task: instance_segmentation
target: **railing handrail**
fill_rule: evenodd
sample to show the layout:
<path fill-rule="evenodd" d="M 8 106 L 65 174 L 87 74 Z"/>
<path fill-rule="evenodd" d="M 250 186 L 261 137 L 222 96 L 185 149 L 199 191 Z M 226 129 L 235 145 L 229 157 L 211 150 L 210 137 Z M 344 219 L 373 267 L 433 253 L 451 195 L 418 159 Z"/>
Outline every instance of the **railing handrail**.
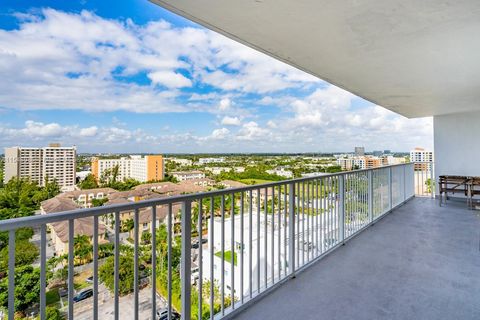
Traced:
<path fill-rule="evenodd" d="M 163 198 L 143 200 L 135 202 L 123 204 L 116 204 L 104 206 L 88 208 L 82 208 L 54 213 L 15 218 L 4 220 L 0 220 L 0 231 L 7 231 L 25 227 L 33 227 L 47 223 L 51 223 L 74 219 L 98 216 L 117 212 L 130 211 L 156 206 L 192 201 L 202 198 L 208 198 L 242 192 L 247 192 L 251 190 L 256 190 L 286 185 L 293 183 L 304 182 L 324 178 L 347 175 L 356 173 L 380 170 L 395 167 L 412 165 L 416 162 L 405 163 L 390 165 L 373 168 L 346 171 L 335 173 L 325 174 L 309 177 L 305 177 L 254 185 L 216 190 L 204 192 L 173 196 L 168 196 Z"/>

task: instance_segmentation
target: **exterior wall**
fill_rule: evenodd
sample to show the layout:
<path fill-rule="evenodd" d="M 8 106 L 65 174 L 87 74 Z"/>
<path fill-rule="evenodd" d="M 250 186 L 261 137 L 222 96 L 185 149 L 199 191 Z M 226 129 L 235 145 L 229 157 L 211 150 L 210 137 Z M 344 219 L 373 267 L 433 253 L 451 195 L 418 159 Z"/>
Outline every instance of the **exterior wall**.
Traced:
<path fill-rule="evenodd" d="M 146 182 L 152 180 L 163 180 L 164 176 L 164 163 L 162 155 L 152 155 L 143 157 L 139 156 L 130 156 L 129 158 L 111 159 L 94 159 L 92 162 L 92 174 L 98 179 L 105 170 L 118 166 L 119 169 L 118 174 L 118 180 L 123 180 L 127 178 L 132 178 L 141 182 Z"/>
<path fill-rule="evenodd" d="M 98 180 L 100 178 L 99 169 L 99 162 L 98 158 L 92 158 L 91 165 L 91 171 L 96 180 Z"/>
<path fill-rule="evenodd" d="M 76 177 L 76 147 L 62 147 L 56 146 L 54 147 L 34 148 L 14 147 L 5 149 L 5 155 L 6 159 L 5 166 L 5 181 L 9 180 L 13 177 L 27 178 L 38 183 L 39 185 L 43 186 L 46 178 L 55 179 L 60 187 L 65 191 L 73 189 Z"/>
<path fill-rule="evenodd" d="M 480 129 L 480 112 L 473 112 L 471 113 L 462 113 L 438 116 L 434 116 L 434 142 L 435 164 L 435 175 L 438 182 L 438 175 L 455 175 L 480 176 L 480 167 L 477 160 L 480 159 L 480 149 L 479 145 Z"/>
<path fill-rule="evenodd" d="M 156 181 L 163 180 L 164 178 L 164 164 L 163 157 L 160 155 L 154 155 L 150 156 L 146 156 L 147 166 L 147 181 Z"/>
<path fill-rule="evenodd" d="M 5 157 L 4 178 L 4 183 L 6 183 L 12 178 L 18 176 L 19 172 L 19 164 L 18 162 L 19 152 L 18 148 L 5 148 Z"/>

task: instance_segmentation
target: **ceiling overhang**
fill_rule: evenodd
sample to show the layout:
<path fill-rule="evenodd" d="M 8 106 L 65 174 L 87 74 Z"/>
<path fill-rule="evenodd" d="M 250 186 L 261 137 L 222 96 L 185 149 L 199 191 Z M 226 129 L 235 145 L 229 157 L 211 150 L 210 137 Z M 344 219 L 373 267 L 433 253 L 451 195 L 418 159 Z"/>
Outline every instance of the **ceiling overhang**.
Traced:
<path fill-rule="evenodd" d="M 480 110 L 480 1 L 476 0 L 391 0 L 350 0 L 340 1 L 318 0 L 150 0 L 161 6 L 186 18 L 340 87 L 376 104 L 408 117 L 420 117 Z"/>

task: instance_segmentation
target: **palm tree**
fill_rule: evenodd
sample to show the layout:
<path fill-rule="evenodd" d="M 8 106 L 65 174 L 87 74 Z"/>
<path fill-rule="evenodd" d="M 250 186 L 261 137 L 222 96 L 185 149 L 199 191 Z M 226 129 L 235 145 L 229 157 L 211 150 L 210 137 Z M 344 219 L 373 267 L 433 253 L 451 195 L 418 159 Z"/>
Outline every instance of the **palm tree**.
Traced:
<path fill-rule="evenodd" d="M 75 258 L 78 258 L 80 265 L 81 263 L 91 259 L 92 245 L 91 245 L 89 237 L 85 235 L 77 235 L 74 239 L 74 250 Z"/>

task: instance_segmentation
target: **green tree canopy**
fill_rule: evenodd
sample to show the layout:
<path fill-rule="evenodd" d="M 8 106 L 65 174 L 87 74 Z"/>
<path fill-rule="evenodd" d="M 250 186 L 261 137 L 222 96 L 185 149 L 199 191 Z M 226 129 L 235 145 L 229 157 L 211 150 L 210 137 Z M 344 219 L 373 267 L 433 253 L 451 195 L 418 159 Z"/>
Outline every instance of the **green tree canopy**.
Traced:
<path fill-rule="evenodd" d="M 120 265 L 119 272 L 119 290 L 120 295 L 125 295 L 133 291 L 134 277 L 134 261 L 132 255 L 122 254 L 119 258 Z M 114 257 L 112 256 L 107 258 L 104 264 L 100 267 L 99 272 L 99 276 L 101 280 L 112 293 L 114 289 Z"/>
<path fill-rule="evenodd" d="M 21 267 L 15 268 L 15 311 L 23 312 L 26 309 L 39 301 L 40 283 L 40 269 L 29 266 L 23 266 Z M 8 307 L 8 278 L 6 277 L 0 281 L 0 306 Z"/>
<path fill-rule="evenodd" d="M 91 189 L 98 188 L 98 184 L 93 174 L 88 174 L 85 179 L 78 184 L 79 188 L 83 190 L 86 189 Z"/>

